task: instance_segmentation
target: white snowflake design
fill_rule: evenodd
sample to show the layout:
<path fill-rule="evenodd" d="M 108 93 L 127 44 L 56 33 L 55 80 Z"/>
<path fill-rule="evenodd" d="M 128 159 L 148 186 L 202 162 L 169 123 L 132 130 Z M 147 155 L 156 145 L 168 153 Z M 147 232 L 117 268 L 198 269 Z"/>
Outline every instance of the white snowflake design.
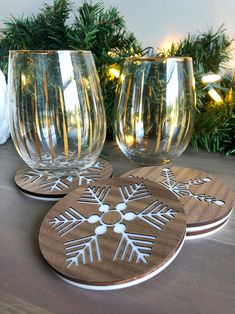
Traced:
<path fill-rule="evenodd" d="M 54 177 L 44 176 L 36 171 L 30 170 L 22 176 L 22 179 L 26 182 L 30 182 L 34 184 L 41 179 L 41 181 L 38 186 L 40 186 L 42 191 L 51 191 L 49 192 L 60 191 L 66 189 L 70 187 L 70 185 L 75 178 L 76 177 L 69 176 L 65 177 L 55 176 Z M 101 178 L 101 172 L 105 165 L 101 162 L 96 162 L 93 166 L 89 168 L 82 173 L 77 176 L 78 180 L 78 186 L 89 184 Z"/>
<path fill-rule="evenodd" d="M 120 241 L 117 245 L 112 258 L 113 262 L 117 260 L 138 263 L 148 263 L 148 259 L 157 236 L 155 235 L 133 233 L 128 231 L 126 226 L 125 221 L 133 221 L 139 219 L 157 229 L 162 230 L 167 223 L 176 215 L 177 211 L 165 205 L 158 200 L 155 200 L 137 213 L 127 210 L 127 203 L 150 197 L 151 193 L 143 182 L 119 186 L 121 201 L 114 208 L 104 201 L 112 188 L 109 187 L 89 186 L 77 202 L 81 204 L 91 204 L 96 205 L 100 215 L 92 215 L 87 218 L 76 210 L 71 207 L 47 223 L 57 231 L 61 238 L 83 223 L 93 224 L 98 223 L 99 225 L 95 228 L 94 233 L 85 237 L 64 242 L 66 258 L 67 268 L 73 265 L 77 267 L 80 263 L 85 264 L 89 262 L 102 261 L 102 254 L 99 242 L 99 237 L 106 233 L 109 228 L 112 228 L 113 232 L 121 235 Z"/>
<path fill-rule="evenodd" d="M 30 170 L 22 176 L 22 178 L 25 182 L 29 182 L 34 183 L 40 179 L 41 179 L 43 175 L 38 173 L 38 172 L 31 170 Z"/>
<path fill-rule="evenodd" d="M 208 177 L 195 179 L 184 183 L 175 181 L 174 179 L 175 175 L 171 169 L 169 168 L 164 168 L 162 171 L 161 175 L 166 179 L 161 182 L 159 182 L 160 184 L 169 190 L 175 195 L 179 198 L 184 197 L 191 197 L 196 199 L 199 201 L 209 202 L 217 205 L 222 206 L 226 203 L 222 200 L 218 200 L 214 197 L 212 197 L 203 193 L 204 194 L 199 194 L 192 192 L 190 188 L 193 186 L 200 186 L 207 183 L 212 181 L 212 179 Z"/>
<path fill-rule="evenodd" d="M 93 166 L 89 168 L 85 171 L 82 174 L 78 175 L 78 186 L 85 184 L 91 184 L 89 183 L 94 182 L 97 180 L 101 178 L 101 172 L 104 167 L 104 164 L 100 162 L 96 162 Z"/>
<path fill-rule="evenodd" d="M 69 188 L 70 185 L 74 178 L 70 176 L 62 178 L 58 176 L 52 177 L 45 176 L 35 171 L 29 171 L 22 176 L 22 179 L 26 182 L 30 182 L 34 184 L 36 183 L 40 186 L 42 191 L 60 191 Z M 37 181 L 41 181 L 40 183 Z"/>

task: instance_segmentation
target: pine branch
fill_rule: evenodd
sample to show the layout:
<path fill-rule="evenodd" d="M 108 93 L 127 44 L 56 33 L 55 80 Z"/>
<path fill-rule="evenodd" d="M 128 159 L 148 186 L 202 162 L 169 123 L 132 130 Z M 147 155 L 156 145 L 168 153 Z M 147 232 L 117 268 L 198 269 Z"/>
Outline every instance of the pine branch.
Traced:
<path fill-rule="evenodd" d="M 188 55 L 193 58 L 194 66 L 194 70 L 196 75 L 200 74 L 204 74 L 210 72 L 217 73 L 226 62 L 230 60 L 231 56 L 231 44 L 233 40 L 226 34 L 226 30 L 223 25 L 214 33 L 212 28 L 206 32 L 195 35 L 190 35 L 189 33 L 187 38 L 176 43 L 172 43 L 171 47 L 166 51 L 162 51 L 159 53 L 169 56 L 183 56 Z"/>
<path fill-rule="evenodd" d="M 217 73 L 226 66 L 226 62 L 230 60 L 231 56 L 231 44 L 233 40 L 227 35 L 223 24 L 216 32 L 211 29 L 207 32 L 191 35 L 177 43 L 173 43 L 168 51 L 160 51 L 158 54 L 162 56 L 183 56 L 188 55 L 192 57 L 193 61 L 196 84 L 197 104 L 197 112 L 193 135 L 191 141 L 192 146 L 196 149 L 201 146 L 209 151 L 220 152 L 230 155 L 235 154 L 234 142 L 235 108 L 233 103 L 234 93 L 234 83 L 230 74 L 223 77 L 222 81 L 208 84 L 206 86 L 201 82 L 202 76 L 210 72 Z M 223 105 L 215 104 L 207 92 L 212 88 L 218 91 L 224 101 Z M 229 92 L 232 91 L 233 96 L 228 99 Z"/>
<path fill-rule="evenodd" d="M 94 5 L 85 2 L 82 7 L 78 8 L 77 13 L 75 16 L 75 20 L 70 31 L 68 35 L 70 41 L 69 45 L 74 49 L 80 49 L 91 50 L 96 42 L 96 37 L 99 30 L 98 27 L 98 20 L 104 9 L 103 5 L 100 1 Z"/>
<path fill-rule="evenodd" d="M 22 50 L 26 49 L 33 50 L 64 49 L 68 49 L 68 41 L 67 37 L 68 27 L 66 24 L 68 18 L 71 11 L 71 7 L 68 0 L 55 0 L 52 6 L 45 4 L 37 16 L 23 17 L 15 18 L 17 17 L 12 17 L 4 23 L 4 27 L 0 31 L 0 66 L 7 76 L 7 67 L 9 50 Z"/>
<path fill-rule="evenodd" d="M 226 30 L 223 25 L 214 33 L 212 28 L 206 32 L 193 35 L 188 34 L 187 38 L 176 43 L 173 42 L 171 46 L 167 51 L 161 50 L 158 55 L 165 56 L 191 56 L 193 60 L 195 78 L 196 82 L 197 100 L 197 105 L 200 110 L 205 104 L 205 99 L 208 100 L 209 98 L 207 95 L 208 89 L 201 82 L 202 76 L 210 72 L 214 73 L 218 73 L 220 69 L 222 69 L 231 58 L 231 45 L 233 41 L 226 33 Z"/>
<path fill-rule="evenodd" d="M 55 0 L 52 6 L 45 4 L 41 10 L 41 12 L 37 17 L 38 35 L 40 39 L 40 43 L 41 49 L 66 49 L 68 46 L 68 40 L 67 35 L 68 31 L 68 27 L 66 24 L 67 21 L 71 12 L 71 6 L 68 0 Z"/>

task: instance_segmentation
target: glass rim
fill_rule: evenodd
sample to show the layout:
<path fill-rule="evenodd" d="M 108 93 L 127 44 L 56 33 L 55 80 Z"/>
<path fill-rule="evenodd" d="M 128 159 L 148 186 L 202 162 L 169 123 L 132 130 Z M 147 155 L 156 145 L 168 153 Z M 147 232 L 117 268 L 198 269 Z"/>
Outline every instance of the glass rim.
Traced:
<path fill-rule="evenodd" d="M 171 60 L 181 61 L 186 60 L 191 60 L 192 62 L 192 57 L 188 56 L 180 56 L 164 57 L 152 57 L 138 56 L 134 56 L 132 57 L 128 57 L 124 60 L 127 61 L 160 61 L 158 62 L 166 61 L 170 59 Z"/>
<path fill-rule="evenodd" d="M 21 50 L 9 50 L 9 54 L 16 54 L 14 53 L 21 54 L 54 54 L 62 52 L 72 53 L 85 54 L 92 54 L 92 52 L 88 50 L 71 50 L 67 49 L 63 50 L 64 49 L 56 50 L 50 50 L 52 49 L 44 50 L 30 50 L 25 49 Z"/>

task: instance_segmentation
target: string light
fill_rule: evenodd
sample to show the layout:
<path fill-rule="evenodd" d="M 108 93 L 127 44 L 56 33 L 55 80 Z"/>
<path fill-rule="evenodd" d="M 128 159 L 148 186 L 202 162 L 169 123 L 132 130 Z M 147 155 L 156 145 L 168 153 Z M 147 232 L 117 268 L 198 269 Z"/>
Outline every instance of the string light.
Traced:
<path fill-rule="evenodd" d="M 223 101 L 221 97 L 218 93 L 214 88 L 211 88 L 208 92 L 208 93 L 213 100 L 218 103 L 222 103 Z"/>
<path fill-rule="evenodd" d="M 114 67 L 112 67 L 109 69 L 109 73 L 111 77 L 112 76 L 116 78 L 118 78 L 120 75 L 120 70 Z"/>
<path fill-rule="evenodd" d="M 206 84 L 209 83 L 215 82 L 221 80 L 221 76 L 218 74 L 207 74 L 209 75 L 204 75 L 202 78 L 202 83 Z"/>
<path fill-rule="evenodd" d="M 120 69 L 118 67 L 112 66 L 109 69 L 109 74 L 112 81 L 115 78 L 120 78 L 122 82 L 123 80 L 124 82 L 125 77 L 122 73 L 121 75 Z"/>
<path fill-rule="evenodd" d="M 26 86 L 27 82 L 26 77 L 22 72 L 21 77 L 21 81 L 23 86 Z"/>
<path fill-rule="evenodd" d="M 223 100 L 218 92 L 212 87 L 211 83 L 216 82 L 221 80 L 221 76 L 219 74 L 215 74 L 211 73 L 211 74 L 204 75 L 202 78 L 202 83 L 207 84 L 208 84 L 208 89 L 209 89 L 208 93 L 213 100 L 217 103 L 223 103 Z"/>

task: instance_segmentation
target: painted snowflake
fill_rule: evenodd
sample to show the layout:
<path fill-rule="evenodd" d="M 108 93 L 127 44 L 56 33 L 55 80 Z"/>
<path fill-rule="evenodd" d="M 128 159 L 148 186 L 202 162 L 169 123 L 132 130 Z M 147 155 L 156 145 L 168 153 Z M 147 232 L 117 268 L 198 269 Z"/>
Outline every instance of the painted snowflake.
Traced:
<path fill-rule="evenodd" d="M 119 186 L 120 198 L 120 202 L 113 207 L 104 201 L 112 188 L 108 187 L 89 186 L 77 202 L 81 204 L 96 205 L 98 210 L 99 214 L 91 216 L 87 218 L 78 211 L 71 207 L 48 222 L 50 226 L 54 228 L 58 233 L 62 237 L 83 223 L 93 224 L 98 223 L 99 225 L 94 229 L 94 233 L 84 237 L 64 242 L 66 258 L 67 268 L 73 265 L 77 267 L 80 263 L 85 264 L 96 261 L 102 261 L 102 252 L 99 242 L 99 237 L 106 233 L 111 227 L 114 233 L 120 234 L 120 240 L 116 247 L 112 257 L 113 261 L 117 260 L 138 263 L 148 263 L 148 259 L 151 254 L 152 248 L 157 237 L 156 235 L 142 234 L 134 233 L 128 230 L 125 221 L 133 221 L 139 219 L 157 229 L 162 230 L 167 223 L 176 215 L 177 211 L 169 207 L 158 200 L 155 200 L 137 213 L 128 210 L 128 203 L 134 201 L 150 197 L 151 193 L 143 182 Z"/>
<path fill-rule="evenodd" d="M 44 176 L 36 171 L 30 170 L 22 176 L 22 178 L 25 182 L 38 183 L 41 188 L 42 191 L 49 191 L 53 192 L 56 191 L 60 191 L 69 188 L 72 182 L 75 178 L 75 177 L 70 176 L 64 177 L 56 176 L 52 177 Z M 93 166 L 84 171 L 82 174 L 78 175 L 78 186 L 88 184 L 97 180 L 101 178 L 101 172 L 104 167 L 104 164 L 100 162 L 96 162 Z"/>
<path fill-rule="evenodd" d="M 200 186 L 207 183 L 212 181 L 212 179 L 208 177 L 195 179 L 184 183 L 180 182 L 178 182 L 173 178 L 175 178 L 175 174 L 168 168 L 164 168 L 162 171 L 161 175 L 166 178 L 161 182 L 159 182 L 160 184 L 169 190 L 175 195 L 179 198 L 184 197 L 191 197 L 196 199 L 199 201 L 209 202 L 217 205 L 222 206 L 226 203 L 222 200 L 218 200 L 214 197 L 211 197 L 210 195 L 194 193 L 191 189 L 191 187 L 196 186 Z"/>

